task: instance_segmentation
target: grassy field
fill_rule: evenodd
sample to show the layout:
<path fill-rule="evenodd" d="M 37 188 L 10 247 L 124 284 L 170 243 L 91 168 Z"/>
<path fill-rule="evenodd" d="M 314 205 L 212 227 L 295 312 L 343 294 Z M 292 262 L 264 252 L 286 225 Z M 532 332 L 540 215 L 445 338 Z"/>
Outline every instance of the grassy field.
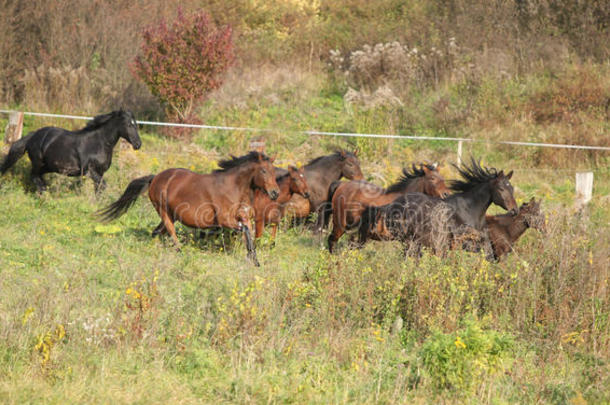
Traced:
<path fill-rule="evenodd" d="M 488 263 L 479 255 L 455 251 L 443 260 L 427 254 L 418 262 L 403 259 L 398 244 L 373 242 L 361 250 L 350 250 L 344 241 L 339 254 L 332 256 L 325 250 L 325 239 L 300 228 L 282 230 L 273 249 L 265 236 L 258 244 L 260 269 L 247 265 L 242 241 L 198 240 L 192 230 L 178 226 L 184 249 L 178 254 L 168 240 L 152 239 L 149 234 L 159 219 L 145 196 L 120 220 L 103 226 L 91 214 L 117 197 L 132 178 L 171 167 L 188 167 L 205 173 L 227 151 L 244 151 L 249 139 L 238 134 L 201 133 L 190 144 L 171 141 L 152 134 L 142 134 L 144 145 L 137 153 L 124 144 L 117 148 L 113 165 L 106 177 L 110 187 L 99 199 L 94 196 L 92 182 L 51 176 L 50 191 L 41 197 L 32 192 L 28 176 L 29 163 L 25 157 L 0 183 L 2 231 L 0 238 L 0 402 L 187 403 L 209 402 L 384 403 L 478 402 L 483 403 L 602 403 L 610 401 L 610 303 L 608 290 L 610 237 L 608 228 L 610 183 L 607 156 L 593 159 L 595 182 L 593 202 L 581 213 L 574 210 L 574 170 L 592 165 L 590 157 L 573 151 L 560 171 L 543 165 L 530 172 L 530 152 L 483 144 L 467 145 L 466 152 L 483 158 L 484 164 L 517 171 L 512 182 L 519 203 L 533 196 L 542 199 L 548 222 L 546 236 L 530 229 L 518 243 L 514 253 L 499 263 Z M 359 141 L 365 177 L 386 184 L 395 179 L 402 165 L 424 158 L 455 161 L 455 144 Z M 277 153 L 280 164 L 304 162 L 339 145 L 350 146 L 337 139 L 318 139 L 314 142 L 285 135 L 283 143 L 269 142 L 270 152 Z M 440 171 L 448 179 L 456 176 L 447 164 Z M 273 122 L 274 111 L 263 114 Z"/>

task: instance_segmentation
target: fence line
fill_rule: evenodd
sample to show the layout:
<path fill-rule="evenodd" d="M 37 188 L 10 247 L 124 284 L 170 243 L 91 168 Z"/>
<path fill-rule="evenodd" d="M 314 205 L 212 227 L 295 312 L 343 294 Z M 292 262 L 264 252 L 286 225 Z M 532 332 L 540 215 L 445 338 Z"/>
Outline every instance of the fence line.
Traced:
<path fill-rule="evenodd" d="M 192 128 L 233 131 L 264 132 L 283 132 L 296 133 L 308 135 L 374 138 L 389 139 L 400 139 L 430 141 L 449 141 L 458 142 L 458 146 L 461 152 L 461 142 L 467 142 L 490 143 L 519 146 L 542 147 L 572 149 L 589 150 L 610 151 L 610 147 L 583 145 L 560 144 L 548 143 L 529 142 L 511 141 L 499 141 L 452 137 L 412 136 L 405 135 L 389 134 L 354 133 L 344 132 L 333 132 L 310 130 L 280 130 L 265 128 L 206 125 L 202 124 L 191 124 L 148 121 L 135 121 L 141 125 Z M 94 117 L 46 113 L 32 112 L 24 112 L 24 115 L 43 117 L 61 118 L 83 120 L 89 120 Z M 0 113 L 10 114 L 16 112 L 12 110 L 0 110 Z"/>

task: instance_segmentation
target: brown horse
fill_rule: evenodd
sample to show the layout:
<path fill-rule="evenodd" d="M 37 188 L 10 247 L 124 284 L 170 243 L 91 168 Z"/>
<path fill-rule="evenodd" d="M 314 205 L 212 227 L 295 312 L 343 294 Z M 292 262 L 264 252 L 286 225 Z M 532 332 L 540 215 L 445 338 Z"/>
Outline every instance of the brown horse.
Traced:
<path fill-rule="evenodd" d="M 347 230 L 355 228 L 359 225 L 362 213 L 367 206 L 380 206 L 388 204 L 394 200 L 400 195 L 409 192 L 420 192 L 435 197 L 446 198 L 450 192 L 439 172 L 437 164 L 421 164 L 419 169 L 413 163 L 411 173 L 407 168 L 403 169 L 403 175 L 397 182 L 386 189 L 364 181 L 351 181 L 342 183 L 337 187 L 332 196 L 332 208 L 333 228 L 328 239 L 329 251 L 332 253 L 335 246 L 339 239 Z"/>
<path fill-rule="evenodd" d="M 343 150 L 339 150 L 333 154 L 319 157 L 314 159 L 304 166 L 305 179 L 309 188 L 309 198 L 305 198 L 295 193 L 285 207 L 287 215 L 299 220 L 304 220 L 314 213 L 319 213 L 323 209 L 329 198 L 329 188 L 332 183 L 344 177 L 350 180 L 359 180 L 364 178 L 360 168 L 360 163 L 357 157 L 357 151 L 353 152 L 348 152 Z M 317 225 L 315 229 L 320 228 Z"/>
<path fill-rule="evenodd" d="M 540 200 L 536 202 L 533 197 L 529 202 L 523 203 L 520 208 L 519 213 L 515 216 L 508 214 L 504 214 L 492 216 L 486 216 L 486 220 L 493 251 L 495 258 L 498 259 L 512 250 L 512 246 L 529 227 L 533 228 L 541 232 L 545 231 L 545 220 L 544 215 L 540 209 Z"/>
<path fill-rule="evenodd" d="M 287 173 L 276 178 L 277 183 L 279 187 L 279 196 L 275 201 L 269 198 L 268 194 L 259 189 L 255 190 L 254 197 L 255 225 L 256 227 L 255 238 L 261 238 L 265 225 L 271 224 L 271 234 L 273 239 L 275 239 L 277 228 L 284 213 L 284 204 L 289 201 L 294 194 L 299 194 L 305 198 L 309 198 L 309 190 L 305 178 L 303 169 L 293 166 L 289 166 Z"/>
<path fill-rule="evenodd" d="M 279 197 L 279 190 L 275 177 L 275 169 L 272 164 L 274 160 L 259 152 L 253 151 L 246 155 L 225 160 L 219 162 L 220 169 L 210 174 L 201 175 L 185 169 L 168 169 L 156 175 L 145 176 L 132 181 L 119 199 L 98 213 L 106 220 L 112 220 L 124 214 L 135 201 L 141 193 L 148 189 L 150 199 L 161 218 L 161 222 L 153 232 L 153 235 L 169 233 L 179 250 L 180 243 L 175 232 L 174 222 L 177 220 L 189 227 L 201 229 L 223 227 L 243 232 L 249 258 L 257 267 L 259 265 L 250 231 L 251 227 L 250 220 L 252 216 L 252 195 L 257 188 L 265 190 L 273 200 Z"/>

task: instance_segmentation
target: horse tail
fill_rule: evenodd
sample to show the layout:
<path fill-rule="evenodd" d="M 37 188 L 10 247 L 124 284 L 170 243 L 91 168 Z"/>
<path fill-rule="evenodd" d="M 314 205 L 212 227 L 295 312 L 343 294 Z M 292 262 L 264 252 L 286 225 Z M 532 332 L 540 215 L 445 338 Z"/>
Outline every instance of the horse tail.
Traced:
<path fill-rule="evenodd" d="M 122 216 L 135 202 L 140 195 L 148 189 L 155 175 L 148 175 L 134 180 L 129 184 L 121 197 L 116 201 L 109 205 L 109 206 L 98 211 L 95 213 L 101 218 L 102 222 L 109 222 Z"/>
<path fill-rule="evenodd" d="M 24 154 L 26 150 L 29 141 L 34 133 L 30 133 L 12 144 L 7 155 L 3 161 L 0 167 L 0 174 L 3 174 L 19 160 Z"/>

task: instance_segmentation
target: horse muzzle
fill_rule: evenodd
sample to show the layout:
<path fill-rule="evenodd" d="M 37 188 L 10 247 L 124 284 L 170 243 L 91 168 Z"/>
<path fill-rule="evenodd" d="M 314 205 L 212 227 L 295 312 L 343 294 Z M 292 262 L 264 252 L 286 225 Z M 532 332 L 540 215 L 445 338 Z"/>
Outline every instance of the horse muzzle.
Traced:
<path fill-rule="evenodd" d="M 308 198 L 310 197 L 310 193 L 309 192 L 305 192 L 304 194 L 303 192 L 303 196 L 304 198 Z"/>
<path fill-rule="evenodd" d="M 440 197 L 441 199 L 445 199 L 449 197 L 450 196 L 450 192 L 443 192 Z"/>
<path fill-rule="evenodd" d="M 142 145 L 142 142 L 140 142 L 132 144 L 133 149 L 136 150 L 140 149 Z"/>
<path fill-rule="evenodd" d="M 272 200 L 276 200 L 279 196 L 279 191 L 274 189 L 274 190 L 269 191 L 269 195 Z"/>

